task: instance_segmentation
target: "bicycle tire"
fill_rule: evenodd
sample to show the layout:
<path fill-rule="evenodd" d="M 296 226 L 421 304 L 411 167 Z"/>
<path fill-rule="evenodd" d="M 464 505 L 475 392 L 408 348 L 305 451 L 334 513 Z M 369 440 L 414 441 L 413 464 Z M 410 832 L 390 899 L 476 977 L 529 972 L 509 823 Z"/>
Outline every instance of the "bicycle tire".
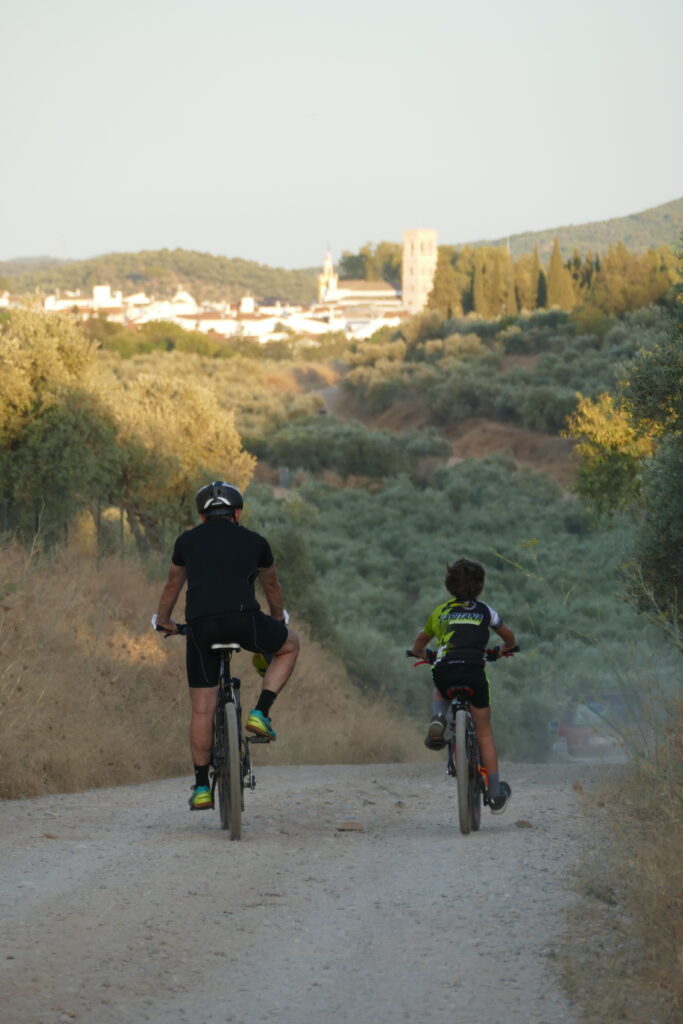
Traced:
<path fill-rule="evenodd" d="M 222 828 L 229 831 L 231 840 L 239 840 L 241 835 L 241 772 L 237 712 L 234 704 L 230 702 L 225 705 L 223 714 L 224 752 L 218 776 L 219 802 Z"/>
<path fill-rule="evenodd" d="M 476 737 L 471 730 L 469 736 L 469 754 L 470 776 L 469 780 L 470 792 L 469 799 L 470 811 L 471 831 L 477 831 L 480 829 L 481 819 L 482 789 L 481 778 L 478 768 L 480 759 L 477 744 Z"/>
<path fill-rule="evenodd" d="M 458 810 L 460 831 L 464 835 L 470 834 L 471 828 L 470 781 L 467 728 L 467 713 L 463 708 L 456 711 L 455 722 L 455 760 L 458 802 Z"/>

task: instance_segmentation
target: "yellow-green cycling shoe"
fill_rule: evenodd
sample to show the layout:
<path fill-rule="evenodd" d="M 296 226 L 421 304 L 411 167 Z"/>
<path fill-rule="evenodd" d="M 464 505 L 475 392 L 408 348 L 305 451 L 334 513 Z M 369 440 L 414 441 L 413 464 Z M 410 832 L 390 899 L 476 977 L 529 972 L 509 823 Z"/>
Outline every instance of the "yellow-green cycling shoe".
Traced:
<path fill-rule="evenodd" d="M 276 739 L 276 733 L 273 729 L 269 718 L 260 711 L 255 709 L 249 713 L 246 723 L 246 729 L 251 732 L 269 739 L 272 741 Z"/>
<path fill-rule="evenodd" d="M 188 802 L 191 810 L 195 810 L 212 809 L 214 805 L 211 791 L 208 786 L 193 786 L 193 793 Z"/>
<path fill-rule="evenodd" d="M 263 678 L 273 657 L 266 658 L 262 653 L 255 653 L 252 658 L 252 664 L 259 675 Z"/>

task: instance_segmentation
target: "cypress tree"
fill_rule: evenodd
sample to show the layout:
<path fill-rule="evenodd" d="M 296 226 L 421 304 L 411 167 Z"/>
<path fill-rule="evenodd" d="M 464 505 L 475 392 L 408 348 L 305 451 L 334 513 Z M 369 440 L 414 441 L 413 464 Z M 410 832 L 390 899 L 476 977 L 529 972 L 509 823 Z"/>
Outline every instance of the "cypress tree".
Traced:
<path fill-rule="evenodd" d="M 515 284 L 515 269 L 513 261 L 508 254 L 506 272 L 506 289 L 505 312 L 508 316 L 517 315 L 518 311 L 518 307 Z"/>
<path fill-rule="evenodd" d="M 547 301 L 547 291 L 545 277 L 541 268 L 538 250 L 538 246 L 534 247 L 531 275 L 533 300 L 535 308 L 545 308 Z M 543 283 L 541 285 L 541 279 L 543 279 Z"/>
<path fill-rule="evenodd" d="M 493 269 L 491 277 L 489 304 L 490 315 L 497 316 L 503 311 L 505 300 L 505 291 L 501 263 L 502 263 L 501 252 L 497 250 L 492 253 L 493 259 Z"/>
<path fill-rule="evenodd" d="M 484 255 L 482 249 L 477 249 L 475 258 L 472 293 L 473 291 L 473 307 L 475 312 L 482 317 L 486 318 L 490 315 L 485 286 L 485 268 Z"/>
<path fill-rule="evenodd" d="M 456 273 L 449 254 L 445 249 L 439 248 L 436 267 L 432 289 L 427 300 L 427 308 L 438 312 L 445 318 L 450 318 L 462 315 L 463 310 L 460 290 Z"/>
<path fill-rule="evenodd" d="M 536 296 L 536 308 L 546 308 L 548 303 L 548 293 L 546 276 L 543 270 L 539 268 Z"/>
<path fill-rule="evenodd" d="M 572 310 L 576 304 L 575 294 L 570 269 L 567 267 L 563 267 L 563 273 L 561 286 L 560 301 L 559 303 L 562 309 L 568 311 Z"/>
<path fill-rule="evenodd" d="M 547 297 L 549 306 L 561 305 L 562 282 L 564 271 L 558 241 L 556 238 L 553 243 L 549 267 L 547 282 Z"/>

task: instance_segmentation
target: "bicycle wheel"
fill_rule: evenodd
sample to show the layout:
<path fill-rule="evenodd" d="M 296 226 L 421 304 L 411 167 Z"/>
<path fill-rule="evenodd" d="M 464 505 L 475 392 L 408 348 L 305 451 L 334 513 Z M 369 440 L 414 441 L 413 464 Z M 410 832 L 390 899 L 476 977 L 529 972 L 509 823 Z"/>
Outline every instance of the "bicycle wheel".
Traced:
<path fill-rule="evenodd" d="M 219 803 L 222 828 L 230 831 L 230 840 L 239 840 L 241 833 L 241 770 L 236 706 L 230 702 L 225 705 L 222 724 L 223 740 L 223 753 L 218 774 Z"/>
<path fill-rule="evenodd" d="M 467 713 L 464 709 L 460 709 L 456 712 L 455 727 L 455 762 L 457 781 L 459 822 L 461 834 L 468 835 L 471 829 L 470 791 L 469 752 L 467 738 Z"/>
<path fill-rule="evenodd" d="M 478 831 L 480 827 L 481 817 L 482 783 L 478 768 L 480 760 L 476 736 L 472 727 L 468 735 L 469 747 L 469 755 L 468 759 L 470 768 L 469 789 L 469 802 L 471 827 L 472 831 Z"/>

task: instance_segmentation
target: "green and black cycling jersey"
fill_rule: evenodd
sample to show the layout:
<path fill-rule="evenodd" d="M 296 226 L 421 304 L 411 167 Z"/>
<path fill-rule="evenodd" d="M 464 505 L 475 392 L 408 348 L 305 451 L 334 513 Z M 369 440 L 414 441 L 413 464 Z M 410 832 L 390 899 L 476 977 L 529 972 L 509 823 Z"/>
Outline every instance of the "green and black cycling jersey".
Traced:
<path fill-rule="evenodd" d="M 480 663 L 484 661 L 486 647 L 489 636 L 489 627 L 499 628 L 502 624 L 502 619 L 495 609 L 480 601 L 461 602 L 455 599 L 451 599 L 433 610 L 424 627 L 424 633 L 437 640 L 436 664 Z"/>

